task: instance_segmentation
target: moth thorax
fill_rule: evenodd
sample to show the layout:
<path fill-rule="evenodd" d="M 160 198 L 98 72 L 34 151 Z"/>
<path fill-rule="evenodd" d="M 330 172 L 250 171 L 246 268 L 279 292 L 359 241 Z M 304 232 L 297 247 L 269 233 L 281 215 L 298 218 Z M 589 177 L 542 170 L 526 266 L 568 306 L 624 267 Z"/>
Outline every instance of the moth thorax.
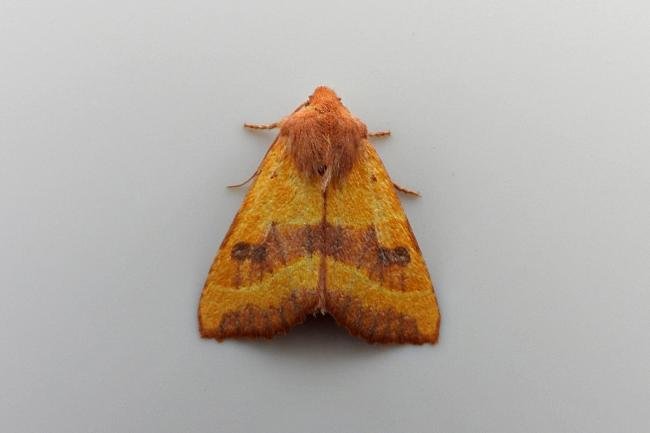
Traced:
<path fill-rule="evenodd" d="M 292 128 L 286 131 L 289 141 L 289 151 L 299 171 L 309 178 L 314 179 L 321 178 L 327 185 L 331 181 L 335 182 L 346 175 L 358 160 L 362 142 L 367 134 L 364 124 L 358 124 L 351 119 L 341 122 L 341 118 L 336 122 L 314 122 L 315 118 L 309 120 L 310 127 Z"/>
<path fill-rule="evenodd" d="M 327 182 L 338 180 L 347 174 L 358 159 L 361 142 L 361 138 L 350 135 L 333 135 L 326 134 L 319 136 L 314 136 L 308 134 L 295 136 L 290 142 L 289 149 L 294 162 L 299 170 L 309 178 L 327 178 Z"/>

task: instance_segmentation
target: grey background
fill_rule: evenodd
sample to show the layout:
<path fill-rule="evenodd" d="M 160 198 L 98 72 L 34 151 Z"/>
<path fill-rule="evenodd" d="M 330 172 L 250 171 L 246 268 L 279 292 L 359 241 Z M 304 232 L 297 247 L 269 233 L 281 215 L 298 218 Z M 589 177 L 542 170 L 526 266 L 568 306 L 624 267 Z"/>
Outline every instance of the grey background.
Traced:
<path fill-rule="evenodd" d="M 646 1 L 448 1 L 428 2 L 319 2 L 3 1 L 0 5 L 0 344 L 0 431 L 13 432 L 639 432 L 650 430 L 650 173 L 650 7 Z M 198 339 L 195 308 L 207 270 L 246 190 L 226 190 L 224 186 L 250 176 L 274 135 L 242 129 L 242 121 L 271 122 L 288 113 L 320 83 L 335 87 L 350 109 L 373 129 L 391 128 L 395 136 L 375 143 L 395 181 L 422 192 L 423 198 L 403 200 L 434 279 L 443 316 L 440 344 L 432 347 L 374 347 L 352 338 L 326 319 L 315 320 L 272 342 L 216 342 Z"/>

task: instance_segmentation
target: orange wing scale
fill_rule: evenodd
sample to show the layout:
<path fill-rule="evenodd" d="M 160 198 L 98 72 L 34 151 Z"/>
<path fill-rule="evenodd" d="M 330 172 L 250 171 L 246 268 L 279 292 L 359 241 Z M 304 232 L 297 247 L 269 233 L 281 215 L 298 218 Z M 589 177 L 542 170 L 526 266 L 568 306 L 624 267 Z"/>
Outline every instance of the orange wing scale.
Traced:
<path fill-rule="evenodd" d="M 356 165 L 341 184 L 327 192 L 327 219 L 330 224 L 347 228 L 349 232 L 363 234 L 355 240 L 359 250 L 356 254 L 352 248 L 341 254 L 350 256 L 342 258 L 327 256 L 327 309 L 341 325 L 345 326 L 351 333 L 372 342 L 384 342 L 435 343 L 438 336 L 440 316 L 432 284 L 421 253 L 408 221 L 402 209 L 393 184 L 371 143 L 364 141 L 361 160 L 365 163 Z"/>
<path fill-rule="evenodd" d="M 259 336 L 270 337 L 302 322 L 316 308 L 320 257 L 319 253 L 303 254 L 304 250 L 296 234 L 305 225 L 318 224 L 322 218 L 323 198 L 318 186 L 302 180 L 286 152 L 286 141 L 280 137 L 272 146 L 262 163 L 257 176 L 230 228 L 211 267 L 202 293 L 198 312 L 201 335 L 220 340 L 228 337 L 243 336 L 254 337 Z"/>

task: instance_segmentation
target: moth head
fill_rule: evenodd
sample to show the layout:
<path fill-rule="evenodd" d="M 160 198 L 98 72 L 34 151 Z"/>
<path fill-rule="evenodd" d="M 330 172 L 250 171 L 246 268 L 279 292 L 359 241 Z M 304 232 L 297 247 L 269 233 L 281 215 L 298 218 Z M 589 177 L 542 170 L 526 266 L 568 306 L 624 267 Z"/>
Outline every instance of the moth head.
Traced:
<path fill-rule="evenodd" d="M 307 105 L 311 106 L 319 111 L 333 111 L 342 107 L 341 99 L 331 88 L 324 86 L 318 86 L 308 98 Z"/>
<path fill-rule="evenodd" d="M 350 113 L 333 90 L 325 86 L 318 86 L 305 103 L 300 106 L 289 116 L 283 121 L 280 134 L 288 138 L 289 151 L 299 171 L 310 179 L 319 181 L 324 191 L 330 183 L 336 183 L 350 171 L 358 158 L 362 142 L 367 136 L 367 130 L 364 124 Z"/>

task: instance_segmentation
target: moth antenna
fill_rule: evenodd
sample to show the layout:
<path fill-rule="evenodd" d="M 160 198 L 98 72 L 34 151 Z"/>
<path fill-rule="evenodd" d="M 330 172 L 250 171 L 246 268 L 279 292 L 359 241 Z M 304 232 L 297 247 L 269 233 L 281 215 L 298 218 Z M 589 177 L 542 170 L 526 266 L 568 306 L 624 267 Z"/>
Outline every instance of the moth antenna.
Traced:
<path fill-rule="evenodd" d="M 274 123 L 262 124 L 244 123 L 244 127 L 246 128 L 260 130 L 274 129 L 280 126 L 282 122 L 272 122 Z"/>
<path fill-rule="evenodd" d="M 306 101 L 300 104 L 292 113 L 293 114 L 295 113 L 304 107 L 308 105 L 309 105 L 309 100 L 306 100 Z"/>
<path fill-rule="evenodd" d="M 393 185 L 395 189 L 405 194 L 414 196 L 419 197 L 421 197 L 421 194 L 419 192 L 412 190 L 406 188 L 399 185 L 394 182 L 393 181 Z"/>
<path fill-rule="evenodd" d="M 386 137 L 391 135 L 391 134 L 390 130 L 384 130 L 380 131 L 369 132 L 367 137 Z"/>
<path fill-rule="evenodd" d="M 247 184 L 259 174 L 259 170 L 256 170 L 249 178 L 242 182 L 238 184 L 231 185 L 227 185 L 227 188 L 236 188 L 241 187 Z"/>

